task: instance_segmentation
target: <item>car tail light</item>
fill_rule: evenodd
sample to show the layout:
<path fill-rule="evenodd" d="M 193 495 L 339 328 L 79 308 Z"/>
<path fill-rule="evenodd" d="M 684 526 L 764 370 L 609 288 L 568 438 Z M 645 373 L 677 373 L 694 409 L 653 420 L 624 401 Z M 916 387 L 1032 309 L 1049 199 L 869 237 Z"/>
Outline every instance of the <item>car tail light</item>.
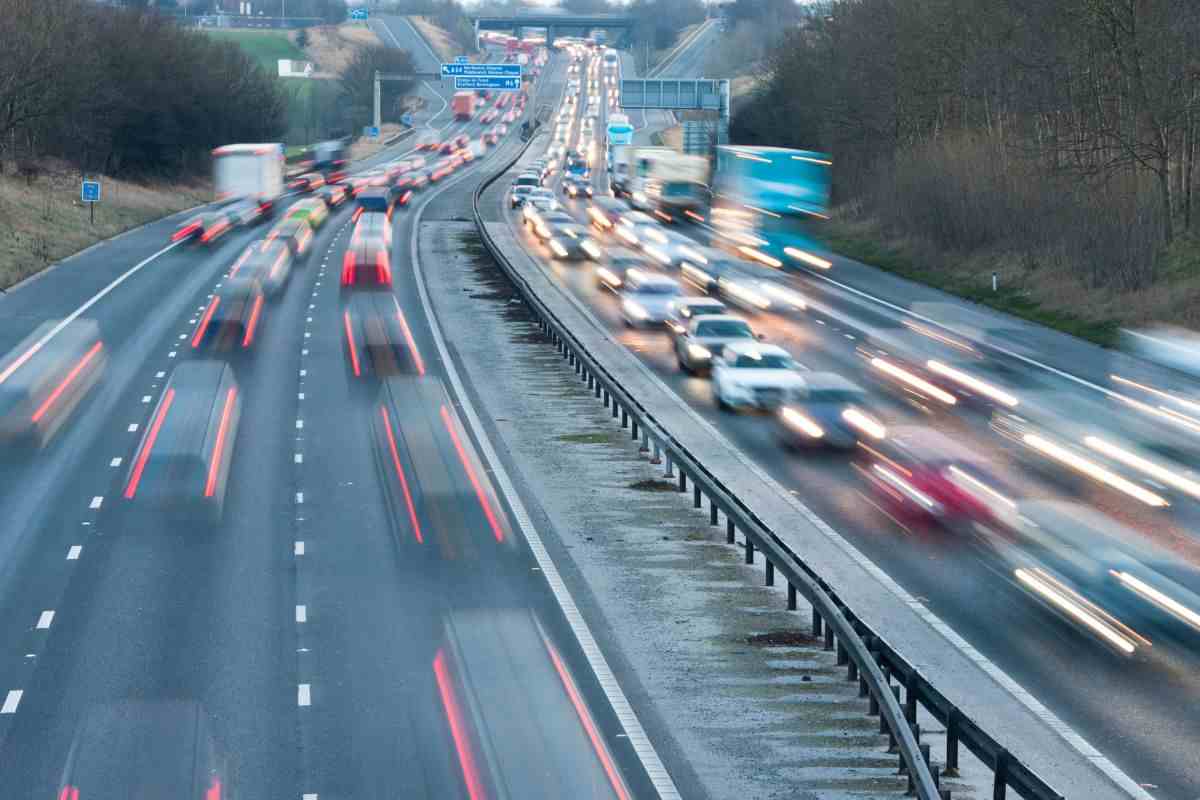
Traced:
<path fill-rule="evenodd" d="M 348 286 L 354 284 L 354 257 L 352 252 L 348 251 L 344 255 L 341 282 L 343 286 Z"/>
<path fill-rule="evenodd" d="M 181 228 L 174 233 L 172 237 L 172 241 L 178 241 L 192 235 L 198 231 L 201 226 L 199 222 L 192 222 Z"/>
<path fill-rule="evenodd" d="M 399 202 L 401 206 L 407 205 L 410 200 L 412 195 L 412 191 L 408 190 L 401 195 Z"/>
<path fill-rule="evenodd" d="M 377 282 L 381 285 L 391 285 L 391 273 L 387 251 L 380 250 L 376 256 Z"/>

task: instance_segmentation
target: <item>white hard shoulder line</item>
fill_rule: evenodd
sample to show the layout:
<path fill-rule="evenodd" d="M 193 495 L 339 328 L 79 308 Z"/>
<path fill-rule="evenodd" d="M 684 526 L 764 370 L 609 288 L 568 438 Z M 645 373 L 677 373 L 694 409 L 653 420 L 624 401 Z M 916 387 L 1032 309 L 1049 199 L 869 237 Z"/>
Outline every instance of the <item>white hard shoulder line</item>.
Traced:
<path fill-rule="evenodd" d="M 1035 716 L 1129 795 L 1140 800 L 1155 800 L 1150 794 L 1000 668 L 972 646 L 934 613 L 900 586 L 897 582 L 759 466 L 681 398 L 636 356 L 632 361 L 647 379 L 674 401 L 692 420 L 696 425 L 714 437 L 747 469 L 783 498 L 822 533 L 965 656 L 979 667 Z M 616 345 L 624 347 L 576 296 L 551 279 L 551 284 L 604 336 Z M 545 270 L 539 260 L 531 256 L 530 260 L 546 275 Z M 898 310 L 906 311 L 885 301 L 878 301 Z M 511 221 L 506 216 L 505 220 L 511 230 Z"/>
<path fill-rule="evenodd" d="M 440 357 L 483 455 L 498 485 L 508 502 L 514 517 L 604 693 L 614 711 L 656 791 L 663 800 L 674 800 L 681 796 L 624 693 L 543 543 L 503 464 L 497 456 L 472 404 L 448 351 L 425 285 L 419 257 L 420 220 L 428 200 L 417 209 L 411 241 L 411 262 L 419 295 Z"/>

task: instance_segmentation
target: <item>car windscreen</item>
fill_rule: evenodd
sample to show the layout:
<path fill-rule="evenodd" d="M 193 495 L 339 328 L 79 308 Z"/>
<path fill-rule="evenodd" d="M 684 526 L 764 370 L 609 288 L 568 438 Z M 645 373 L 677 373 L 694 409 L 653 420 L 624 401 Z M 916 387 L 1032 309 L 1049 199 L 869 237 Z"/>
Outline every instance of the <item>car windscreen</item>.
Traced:
<path fill-rule="evenodd" d="M 753 336 L 752 331 L 746 323 L 738 321 L 724 320 L 710 320 L 697 324 L 695 335 L 705 337 L 720 337 L 729 338 L 744 337 L 749 338 Z"/>
<path fill-rule="evenodd" d="M 640 294 L 647 295 L 660 295 L 664 296 L 678 294 L 680 290 L 677 286 L 666 284 L 646 284 L 636 287 L 635 291 Z"/>
<path fill-rule="evenodd" d="M 738 368 L 759 369 L 794 369 L 794 363 L 790 357 L 776 354 L 762 354 L 757 357 L 746 355 L 739 355 L 733 365 Z"/>
<path fill-rule="evenodd" d="M 843 389 L 825 389 L 823 390 L 815 390 L 809 392 L 808 399 L 812 402 L 817 403 L 840 404 L 849 404 L 863 401 L 863 397 L 861 393 L 856 391 Z"/>

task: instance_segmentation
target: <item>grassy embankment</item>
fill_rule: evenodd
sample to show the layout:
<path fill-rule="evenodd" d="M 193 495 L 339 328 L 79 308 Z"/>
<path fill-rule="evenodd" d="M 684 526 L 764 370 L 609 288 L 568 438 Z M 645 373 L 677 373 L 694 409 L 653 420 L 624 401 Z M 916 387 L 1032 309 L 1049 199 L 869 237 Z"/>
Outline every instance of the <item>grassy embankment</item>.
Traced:
<path fill-rule="evenodd" d="M 211 188 L 205 184 L 184 185 L 141 184 L 102 177 L 102 197 L 95 209 L 95 225 L 89 223 L 89 209 L 80 200 L 80 176 L 74 171 L 55 171 L 48 165 L 45 173 L 28 183 L 25 178 L 7 175 L 0 177 L 0 273 L 0 287 L 8 287 L 56 262 L 97 242 L 174 212 L 211 200 Z"/>

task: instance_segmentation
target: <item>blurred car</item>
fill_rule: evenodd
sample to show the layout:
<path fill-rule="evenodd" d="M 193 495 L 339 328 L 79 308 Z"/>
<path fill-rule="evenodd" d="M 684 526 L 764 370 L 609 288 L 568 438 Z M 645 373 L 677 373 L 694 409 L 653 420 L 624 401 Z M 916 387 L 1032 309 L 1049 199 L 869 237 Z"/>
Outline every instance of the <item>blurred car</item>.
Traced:
<path fill-rule="evenodd" d="M 331 184 L 324 187 L 318 192 L 318 196 L 323 200 L 328 208 L 334 208 L 338 207 L 348 199 L 350 195 L 350 191 L 347 186 L 340 184 Z"/>
<path fill-rule="evenodd" d="M 578 176 L 568 175 L 562 179 L 562 192 L 572 198 L 585 197 L 591 198 L 593 195 L 593 188 L 590 180 Z"/>
<path fill-rule="evenodd" d="M 245 272 L 221 281 L 198 321 L 190 342 L 193 349 L 228 350 L 249 349 L 253 343 L 261 318 L 265 297 L 263 289 L 256 278 Z"/>
<path fill-rule="evenodd" d="M 455 140 L 447 140 L 439 145 L 438 152 L 443 155 L 448 155 L 453 153 L 457 148 Z"/>
<path fill-rule="evenodd" d="M 329 214 L 328 207 L 321 198 L 309 198 L 294 203 L 288 210 L 285 218 L 302 218 L 306 220 L 312 229 L 316 230 L 324 223 Z"/>
<path fill-rule="evenodd" d="M 490 125 L 496 120 L 499 115 L 498 111 L 494 109 L 488 109 L 481 114 L 478 119 L 478 122 L 483 125 Z"/>
<path fill-rule="evenodd" d="M 544 241 L 549 239 L 553 235 L 551 227 L 561 224 L 575 224 L 575 220 L 568 214 L 560 210 L 538 210 L 531 206 L 527 206 L 527 210 L 532 209 L 532 213 L 525 216 L 525 222 L 537 238 Z"/>
<path fill-rule="evenodd" d="M 168 797 L 180 800 L 228 800 L 237 796 L 224 754 L 214 739 L 209 716 L 198 703 L 185 700 L 150 700 L 130 698 L 117 702 L 94 705 L 87 708 L 76 725 L 60 776 L 57 800 L 80 800 L 103 797 L 137 798 Z"/>
<path fill-rule="evenodd" d="M 801 372 L 803 368 L 782 347 L 748 340 L 734 342 L 724 346 L 719 353 L 712 356 L 710 370 L 714 397 L 719 408 L 724 411 L 745 408 L 773 411 L 781 405 L 797 397 L 803 392 L 804 384 Z"/>
<path fill-rule="evenodd" d="M 538 194 L 538 192 L 546 192 L 550 190 L 533 190 L 523 203 L 521 216 L 523 224 L 529 226 L 540 220 L 547 214 L 553 212 L 563 213 L 559 204 L 553 196 L 546 196 Z"/>
<path fill-rule="evenodd" d="M 596 268 L 596 276 L 603 287 L 616 291 L 623 287 L 632 270 L 635 280 L 647 273 L 644 258 L 638 253 L 627 248 L 614 247 L 608 249 L 602 262 Z"/>
<path fill-rule="evenodd" d="M 920 426 L 899 426 L 889 428 L 884 439 L 871 443 L 860 440 L 864 462 L 859 469 L 887 514 L 904 523 L 953 525 L 957 523 L 988 523 L 994 520 L 994 499 L 1008 494 L 985 459 L 948 436 L 932 428 Z"/>
<path fill-rule="evenodd" d="M 437 137 L 432 135 L 422 139 L 417 146 L 417 151 L 435 151 L 440 149 L 442 143 Z"/>
<path fill-rule="evenodd" d="M 179 226 L 172 235 L 172 241 L 198 242 L 204 244 L 208 244 L 216 240 L 229 231 L 233 229 L 234 224 L 226 211 L 218 209 L 199 214 L 188 219 Z"/>
<path fill-rule="evenodd" d="M 390 220 L 396 204 L 397 194 L 394 190 L 388 187 L 373 187 L 364 188 L 357 196 L 357 207 L 364 212 L 384 213 Z"/>
<path fill-rule="evenodd" d="M 148 508 L 178 510 L 189 516 L 197 513 L 212 523 L 220 519 L 226 497 L 228 476 L 240 417 L 241 399 L 232 368 L 222 361 L 199 360 L 182 363 L 174 369 L 152 414 L 130 466 L 122 496 Z"/>
<path fill-rule="evenodd" d="M 267 295 L 271 296 L 279 294 L 285 286 L 290 276 L 294 258 L 291 248 L 284 242 L 276 240 L 260 240 L 249 245 L 234 264 L 228 278 L 249 277 L 257 281 Z"/>
<path fill-rule="evenodd" d="M 340 282 L 342 287 L 390 288 L 392 284 L 390 256 L 391 226 L 383 214 L 363 214 L 344 254 Z"/>
<path fill-rule="evenodd" d="M 696 242 L 689 237 L 675 230 L 665 229 L 660 226 L 653 227 L 644 226 L 639 229 L 639 236 L 645 253 L 663 267 L 678 268 L 688 259 L 696 256 Z"/>
<path fill-rule="evenodd" d="M 313 238 L 313 231 L 307 220 L 303 218 L 286 218 L 274 226 L 266 237 L 268 241 L 279 241 L 287 244 L 296 258 L 301 258 L 307 255 Z"/>
<path fill-rule="evenodd" d="M 694 319 L 701 316 L 714 315 L 728 315 L 728 309 L 724 303 L 717 299 L 704 296 L 681 296 L 671 303 L 671 316 L 668 321 L 668 326 L 675 334 L 682 334 Z"/>
<path fill-rule="evenodd" d="M 403 314 L 394 295 L 390 293 L 372 292 L 352 295 L 343 312 L 343 330 L 347 351 L 347 367 L 355 379 L 367 376 L 382 378 L 391 375 L 423 373 L 424 367 Z"/>
<path fill-rule="evenodd" d="M 587 227 L 573 221 L 556 223 L 549 225 L 550 235 L 546 240 L 547 246 L 556 260 L 598 260 L 602 257 L 602 253 L 596 243 L 590 239 Z"/>
<path fill-rule="evenodd" d="M 725 277 L 735 277 L 750 267 L 746 262 L 733 256 L 721 249 L 697 245 L 693 245 L 683 252 L 679 267 L 682 279 L 709 294 L 719 293 L 720 278 Z"/>
<path fill-rule="evenodd" d="M 853 449 L 860 440 L 872 442 L 882 439 L 886 434 L 886 427 L 873 415 L 868 412 L 869 400 L 866 391 L 837 373 L 825 372 L 808 372 L 803 375 L 804 388 L 801 394 L 781 406 L 776 413 L 777 432 L 781 441 L 790 446 L 821 446 L 842 449 Z"/>
<path fill-rule="evenodd" d="M 1001 525 L 974 528 L 987 556 L 1017 586 L 1072 627 L 1120 655 L 1128 658 L 1148 652 L 1158 635 L 1174 638 L 1190 648 L 1200 631 L 1200 597 L 1192 587 L 1197 585 L 1196 569 L 1173 554 L 1150 545 L 1144 536 L 1090 507 L 1067 502 L 1038 500 L 1022 501 L 1000 509 Z"/>
<path fill-rule="evenodd" d="M 640 247 L 646 230 L 658 230 L 662 227 L 654 218 L 640 211 L 626 211 L 620 218 L 614 228 L 614 232 L 630 246 L 635 247 Z"/>
<path fill-rule="evenodd" d="M 499 141 L 500 136 L 494 129 L 490 129 L 481 134 L 480 141 L 482 145 L 489 146 L 495 146 Z"/>
<path fill-rule="evenodd" d="M 310 172 L 298 176 L 288 183 L 288 189 L 297 192 L 310 192 L 322 188 L 326 183 L 324 176 L 318 172 Z"/>
<path fill-rule="evenodd" d="M 691 320 L 681 333 L 676 333 L 674 346 L 677 362 L 681 370 L 690 373 L 705 372 L 710 368 L 713 355 L 722 351 L 726 345 L 741 341 L 757 341 L 762 337 L 755 334 L 748 323 L 739 317 L 723 314 L 699 316 Z"/>
<path fill-rule="evenodd" d="M 634 275 L 627 271 L 621 293 L 621 313 L 624 324 L 628 326 L 646 326 L 666 323 L 671 314 L 671 305 L 682 293 L 678 282 L 670 278 L 652 273 L 640 271 Z"/>
<path fill-rule="evenodd" d="M 0 441 L 9 446 L 44 447 L 49 443 L 97 383 L 107 362 L 107 355 L 101 340 L 99 327 L 94 320 L 80 318 L 68 322 L 60 328 L 61 320 L 47 320 L 37 327 L 0 361 Z"/>
<path fill-rule="evenodd" d="M 430 182 L 435 183 L 440 181 L 452 175 L 456 166 L 451 159 L 442 162 L 429 172 L 428 178 Z"/>
<path fill-rule="evenodd" d="M 509 196 L 509 202 L 510 208 L 517 208 L 522 206 L 526 200 L 534 190 L 534 186 L 525 184 L 514 186 L 510 189 Z"/>
<path fill-rule="evenodd" d="M 603 231 L 611 231 L 615 225 L 619 222 L 623 215 L 629 212 L 629 207 L 622 201 L 608 196 L 592 197 L 588 205 L 588 216 L 592 225 Z"/>

